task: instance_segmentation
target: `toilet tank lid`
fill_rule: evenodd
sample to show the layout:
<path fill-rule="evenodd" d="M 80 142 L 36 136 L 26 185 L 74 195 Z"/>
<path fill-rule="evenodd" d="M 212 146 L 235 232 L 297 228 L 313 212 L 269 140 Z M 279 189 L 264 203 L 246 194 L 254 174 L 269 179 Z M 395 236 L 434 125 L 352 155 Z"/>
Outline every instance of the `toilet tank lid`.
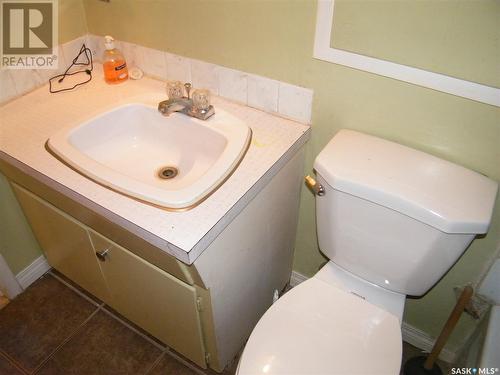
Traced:
<path fill-rule="evenodd" d="M 496 182 L 476 172 L 417 150 L 383 139 L 358 132 L 344 129 L 338 132 L 316 158 L 314 168 L 332 188 L 392 209 L 422 222 L 446 233 L 482 234 L 488 231 L 498 187 Z"/>

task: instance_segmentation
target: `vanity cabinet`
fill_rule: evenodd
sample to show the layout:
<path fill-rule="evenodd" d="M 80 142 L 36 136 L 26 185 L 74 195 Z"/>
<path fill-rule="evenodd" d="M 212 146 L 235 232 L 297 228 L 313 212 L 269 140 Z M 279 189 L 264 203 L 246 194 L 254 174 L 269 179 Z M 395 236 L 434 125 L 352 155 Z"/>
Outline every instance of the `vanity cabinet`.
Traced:
<path fill-rule="evenodd" d="M 297 223 L 304 156 L 304 151 L 300 148 L 275 174 L 226 225 L 222 231 L 203 251 L 192 264 L 187 264 L 147 241 L 88 206 L 70 190 L 63 193 L 0 160 L 0 170 L 8 177 L 19 202 L 51 266 L 103 301 L 122 315 L 201 367 L 221 372 L 241 350 L 257 322 L 273 302 L 274 293 L 283 289 L 289 280 L 292 269 L 292 256 Z"/>
<path fill-rule="evenodd" d="M 207 361 L 203 331 L 212 331 L 211 327 L 201 327 L 212 323 L 200 314 L 202 298 L 207 292 L 195 285 L 190 285 L 142 259 L 128 250 L 111 241 L 20 186 L 13 184 L 14 191 L 51 266 L 100 299 L 124 316 L 174 349 L 206 369 Z"/>

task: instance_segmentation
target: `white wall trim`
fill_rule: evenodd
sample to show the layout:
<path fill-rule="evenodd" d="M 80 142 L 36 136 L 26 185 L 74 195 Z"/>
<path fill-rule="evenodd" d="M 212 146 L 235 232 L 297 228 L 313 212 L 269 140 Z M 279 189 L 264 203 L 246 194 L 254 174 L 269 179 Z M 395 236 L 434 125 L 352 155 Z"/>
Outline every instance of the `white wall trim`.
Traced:
<path fill-rule="evenodd" d="M 408 66 L 374 58 L 330 47 L 334 9 L 334 0 L 319 0 L 318 3 L 313 57 L 322 60 L 369 72 L 443 92 L 480 102 L 500 107 L 500 89 L 470 81 L 460 79 Z"/>
<path fill-rule="evenodd" d="M 428 353 L 431 351 L 435 341 L 436 340 L 425 332 L 412 326 L 405 322 L 403 322 L 402 327 L 402 336 L 404 341 L 423 350 L 423 351 Z M 458 352 L 450 350 L 445 347 L 441 352 L 438 358 L 449 363 L 455 363 L 458 358 Z"/>
<path fill-rule="evenodd" d="M 21 287 L 15 276 L 12 273 L 8 265 L 2 255 L 0 253 L 0 287 L 3 293 L 0 293 L 0 295 L 6 294 L 8 298 L 12 299 L 22 292 L 23 289 Z"/>
<path fill-rule="evenodd" d="M 290 286 L 293 287 L 294 287 L 307 280 L 308 278 L 308 277 L 298 272 L 294 271 L 292 271 L 292 274 L 290 280 Z"/>
<path fill-rule="evenodd" d="M 403 322 L 401 327 L 402 331 L 402 337 L 404 341 L 426 352 L 430 352 L 434 344 L 435 339 L 420 329 L 416 328 L 405 322 Z M 439 359 L 449 363 L 455 363 L 458 358 L 458 352 L 444 348 L 440 354 Z M 296 271 L 293 271 L 290 279 L 290 286 L 294 287 L 307 280 L 308 277 Z"/>
<path fill-rule="evenodd" d="M 24 290 L 48 271 L 51 269 L 51 268 L 46 259 L 43 255 L 41 255 L 25 268 L 16 275 L 17 280 Z"/>

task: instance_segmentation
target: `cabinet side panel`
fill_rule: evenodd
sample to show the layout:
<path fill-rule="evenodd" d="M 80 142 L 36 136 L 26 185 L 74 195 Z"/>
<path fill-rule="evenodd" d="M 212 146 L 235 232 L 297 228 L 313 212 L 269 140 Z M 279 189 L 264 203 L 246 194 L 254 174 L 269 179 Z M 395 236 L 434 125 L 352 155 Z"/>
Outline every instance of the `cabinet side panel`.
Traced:
<path fill-rule="evenodd" d="M 289 281 L 291 275 L 294 245 L 298 218 L 299 199 L 302 183 L 304 152 L 302 148 L 248 205 L 203 253 L 194 263 L 211 295 L 219 363 L 223 366 L 227 365 L 243 346 L 255 325 L 263 314 L 272 303 L 274 290 L 281 291 Z"/>

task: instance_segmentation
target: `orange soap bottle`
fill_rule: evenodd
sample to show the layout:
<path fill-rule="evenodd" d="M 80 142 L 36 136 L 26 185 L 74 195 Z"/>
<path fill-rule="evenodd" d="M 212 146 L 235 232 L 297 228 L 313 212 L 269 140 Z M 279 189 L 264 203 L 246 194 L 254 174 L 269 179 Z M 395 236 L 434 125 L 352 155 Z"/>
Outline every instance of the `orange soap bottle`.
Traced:
<path fill-rule="evenodd" d="M 114 38 L 110 36 L 105 36 L 105 49 L 103 57 L 103 62 L 104 78 L 107 83 L 112 84 L 123 82 L 128 79 L 128 70 L 125 59 L 123 55 L 119 50 L 115 48 L 114 42 Z"/>

